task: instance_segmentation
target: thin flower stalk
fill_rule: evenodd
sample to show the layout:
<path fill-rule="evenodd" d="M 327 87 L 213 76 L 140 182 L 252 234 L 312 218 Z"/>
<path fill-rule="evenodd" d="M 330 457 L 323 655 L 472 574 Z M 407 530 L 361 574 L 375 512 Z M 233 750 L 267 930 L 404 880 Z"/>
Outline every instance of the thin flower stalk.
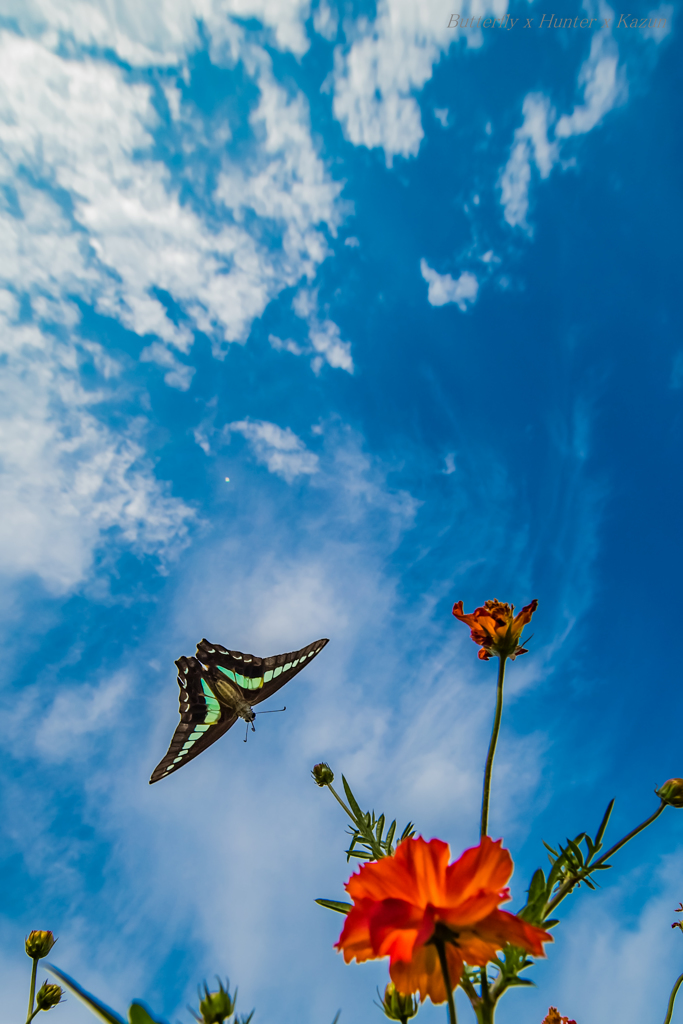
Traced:
<path fill-rule="evenodd" d="M 499 666 L 497 683 L 496 704 L 493 726 L 487 756 L 484 775 L 481 816 L 480 833 L 481 840 L 488 834 L 488 823 L 493 764 L 501 725 L 503 704 L 503 692 L 506 658 L 502 655 L 499 660 Z"/>
<path fill-rule="evenodd" d="M 36 1014 L 34 1013 L 35 997 L 36 983 L 39 957 L 32 957 L 32 966 L 28 1010 L 26 1024 L 30 1024 L 30 1022 Z"/>
<path fill-rule="evenodd" d="M 449 1024 L 457 1024 L 457 1017 L 454 998 L 452 982 L 450 976 L 444 941 L 440 936 L 435 936 L 434 941 L 437 951 L 447 997 L 449 1018 Z"/>
<path fill-rule="evenodd" d="M 672 1017 L 676 997 L 680 988 L 683 983 L 683 972 L 677 979 L 671 992 L 668 1004 L 666 1018 L 665 1016 L 664 1024 L 670 1024 Z"/>

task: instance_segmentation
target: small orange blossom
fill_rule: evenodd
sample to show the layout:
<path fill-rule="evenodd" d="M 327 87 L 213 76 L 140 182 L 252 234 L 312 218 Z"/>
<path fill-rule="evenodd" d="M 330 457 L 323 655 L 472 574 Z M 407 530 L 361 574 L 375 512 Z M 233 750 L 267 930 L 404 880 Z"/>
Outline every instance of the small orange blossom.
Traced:
<path fill-rule="evenodd" d="M 453 607 L 453 615 L 470 626 L 472 640 L 482 648 L 478 655 L 480 659 L 487 660 L 494 656 L 514 659 L 519 655 L 528 651 L 518 644 L 524 627 L 530 622 L 539 602 L 535 599 L 514 617 L 514 606 L 495 600 L 487 600 L 482 607 L 476 608 L 472 614 L 464 614 L 462 601 L 456 602 Z"/>
<path fill-rule="evenodd" d="M 452 987 L 459 985 L 464 961 L 473 966 L 485 966 L 508 941 L 539 957 L 544 955 L 542 943 L 553 939 L 548 933 L 497 907 L 510 896 L 507 884 L 513 870 L 511 855 L 497 842 L 485 836 L 480 845 L 468 850 L 449 866 L 449 845 L 435 838 L 428 842 L 419 837 L 405 839 L 391 856 L 363 865 L 345 886 L 354 901 L 337 944 L 347 963 L 355 958 L 358 962 L 390 956 L 390 975 L 398 991 L 406 995 L 418 991 L 422 1000 L 428 997 L 435 1003 L 445 1002 L 447 995 L 434 938 L 437 934 L 446 941 L 446 955 Z"/>
<path fill-rule="evenodd" d="M 550 1007 L 547 1015 L 542 1024 L 576 1024 L 576 1021 L 570 1020 L 565 1016 L 561 1016 L 558 1010 L 554 1007 Z"/>

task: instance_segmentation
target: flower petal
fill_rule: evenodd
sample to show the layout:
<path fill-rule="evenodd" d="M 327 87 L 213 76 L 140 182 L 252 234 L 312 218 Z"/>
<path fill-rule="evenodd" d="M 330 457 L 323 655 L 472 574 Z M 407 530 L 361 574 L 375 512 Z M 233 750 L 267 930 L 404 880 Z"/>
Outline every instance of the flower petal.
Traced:
<path fill-rule="evenodd" d="M 404 994 L 419 992 L 422 1002 L 428 997 L 436 1004 L 446 1002 L 447 995 L 437 951 L 433 945 L 423 945 L 416 950 L 412 960 L 408 963 L 401 961 L 392 962 L 390 966 L 390 975 L 398 991 Z M 462 974 L 463 960 L 458 948 L 447 944 L 446 953 L 451 985 L 455 988 L 459 983 Z"/>

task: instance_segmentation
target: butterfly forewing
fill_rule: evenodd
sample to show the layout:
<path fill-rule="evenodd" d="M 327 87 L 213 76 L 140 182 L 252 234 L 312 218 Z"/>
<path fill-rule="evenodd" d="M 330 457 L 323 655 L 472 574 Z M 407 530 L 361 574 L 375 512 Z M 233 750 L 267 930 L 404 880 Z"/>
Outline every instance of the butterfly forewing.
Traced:
<path fill-rule="evenodd" d="M 328 643 L 328 639 L 320 639 L 297 651 L 265 658 L 230 650 L 203 639 L 197 644 L 197 657 L 209 670 L 239 686 L 246 700 L 252 705 L 261 702 L 281 688 L 309 663 Z"/>
<path fill-rule="evenodd" d="M 152 774 L 150 784 L 169 775 L 195 757 L 218 739 L 235 723 L 237 716 L 217 701 L 209 685 L 206 671 L 197 659 L 182 657 L 175 662 L 178 668 L 179 699 L 181 720 L 174 733 L 168 751 Z"/>

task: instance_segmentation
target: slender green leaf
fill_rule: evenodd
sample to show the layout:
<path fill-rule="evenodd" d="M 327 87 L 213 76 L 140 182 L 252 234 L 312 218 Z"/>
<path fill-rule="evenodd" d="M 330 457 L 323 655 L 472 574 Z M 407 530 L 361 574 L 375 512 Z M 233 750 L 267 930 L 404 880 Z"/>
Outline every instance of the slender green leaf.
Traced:
<path fill-rule="evenodd" d="M 569 850 L 573 853 L 575 858 L 578 865 L 583 866 L 584 862 L 583 854 L 581 850 L 576 841 L 568 839 L 567 841 Z"/>
<path fill-rule="evenodd" d="M 535 871 L 530 884 L 528 892 L 528 905 L 534 903 L 540 898 L 546 899 L 547 889 L 547 884 L 543 870 L 540 868 Z"/>
<path fill-rule="evenodd" d="M 357 824 L 360 826 L 365 820 L 365 816 L 357 802 L 345 777 L 342 774 L 342 783 L 350 806 L 357 819 Z"/>
<path fill-rule="evenodd" d="M 595 838 L 596 845 L 601 844 L 607 826 L 615 803 L 615 798 L 613 798 L 608 805 Z"/>
<path fill-rule="evenodd" d="M 345 915 L 352 909 L 353 904 L 347 902 L 323 899 L 316 899 L 315 902 L 320 905 L 327 908 Z"/>
<path fill-rule="evenodd" d="M 388 850 L 391 850 L 394 836 L 396 829 L 397 823 L 395 819 L 389 827 L 386 838 L 385 843 Z"/>
<path fill-rule="evenodd" d="M 46 962 L 45 966 L 49 973 L 53 974 L 74 994 L 90 1008 L 92 1012 L 98 1016 L 108 1024 L 126 1024 L 123 1018 L 114 1011 L 84 989 L 73 979 L 60 970 Z"/>

